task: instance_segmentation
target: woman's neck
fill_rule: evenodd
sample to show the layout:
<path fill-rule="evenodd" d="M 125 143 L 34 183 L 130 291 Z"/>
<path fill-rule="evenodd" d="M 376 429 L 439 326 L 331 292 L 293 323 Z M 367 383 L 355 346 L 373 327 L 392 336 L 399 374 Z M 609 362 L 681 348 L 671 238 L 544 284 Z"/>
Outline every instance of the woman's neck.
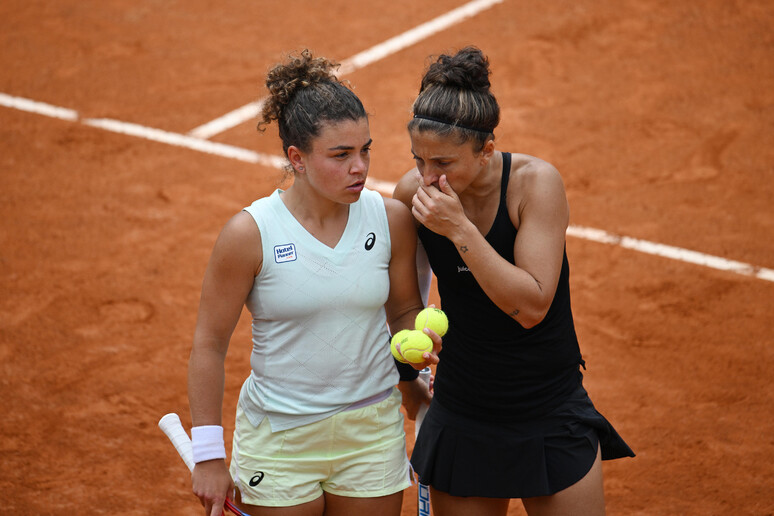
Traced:
<path fill-rule="evenodd" d="M 293 185 L 279 195 L 283 203 L 297 221 L 313 236 L 330 247 L 334 247 L 341 237 L 348 221 L 349 205 L 335 202 L 320 195 L 306 183 L 296 180 Z"/>
<path fill-rule="evenodd" d="M 468 201 L 476 203 L 486 199 L 493 194 L 494 191 L 499 191 L 501 179 L 502 159 L 502 152 L 495 151 L 484 167 L 474 180 L 470 184 L 459 196 L 463 204 Z"/>

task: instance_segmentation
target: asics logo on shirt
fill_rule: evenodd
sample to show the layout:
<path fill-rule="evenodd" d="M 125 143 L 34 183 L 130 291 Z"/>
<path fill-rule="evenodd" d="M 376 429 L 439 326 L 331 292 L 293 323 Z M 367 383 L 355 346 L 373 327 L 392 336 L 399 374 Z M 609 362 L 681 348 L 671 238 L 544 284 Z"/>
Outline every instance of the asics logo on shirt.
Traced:
<path fill-rule="evenodd" d="M 369 251 L 374 247 L 376 239 L 376 237 L 375 233 L 371 232 L 367 234 L 367 238 L 365 244 L 365 250 Z"/>
<path fill-rule="evenodd" d="M 470 272 L 469 268 L 466 266 L 457 266 L 457 272 L 459 273 L 466 272 Z"/>

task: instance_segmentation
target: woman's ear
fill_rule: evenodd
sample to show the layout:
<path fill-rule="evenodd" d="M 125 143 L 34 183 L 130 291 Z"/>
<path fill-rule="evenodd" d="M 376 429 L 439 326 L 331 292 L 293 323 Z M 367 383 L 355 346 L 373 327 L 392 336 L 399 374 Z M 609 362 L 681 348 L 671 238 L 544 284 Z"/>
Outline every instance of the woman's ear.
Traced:
<path fill-rule="evenodd" d="M 482 165 L 487 163 L 493 156 L 495 151 L 495 144 L 494 139 L 488 139 L 484 145 L 482 149 L 481 154 Z"/>
<path fill-rule="evenodd" d="M 487 158 L 491 158 L 494 153 L 494 138 L 490 138 L 492 139 L 487 140 L 485 144 L 484 145 L 484 151 L 483 151 Z"/>
<path fill-rule="evenodd" d="M 287 152 L 287 156 L 290 163 L 296 173 L 302 173 L 305 171 L 304 160 L 304 155 L 300 149 L 294 146 L 289 146 Z"/>

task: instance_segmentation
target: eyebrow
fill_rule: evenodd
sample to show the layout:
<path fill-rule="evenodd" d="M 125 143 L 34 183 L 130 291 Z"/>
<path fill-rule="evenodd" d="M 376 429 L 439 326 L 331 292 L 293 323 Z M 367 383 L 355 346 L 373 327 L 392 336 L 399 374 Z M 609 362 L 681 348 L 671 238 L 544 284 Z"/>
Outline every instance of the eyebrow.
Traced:
<path fill-rule="evenodd" d="M 445 160 L 454 159 L 454 156 L 447 156 L 442 155 L 438 156 L 432 156 L 427 159 L 430 160 L 437 161 L 440 160 Z M 414 158 L 420 158 L 415 154 L 412 149 L 412 154 Z"/>
<path fill-rule="evenodd" d="M 329 151 L 340 150 L 352 150 L 356 147 L 352 146 L 340 145 L 334 147 L 328 148 Z M 366 147 L 372 144 L 373 140 L 369 139 L 362 147 Z"/>

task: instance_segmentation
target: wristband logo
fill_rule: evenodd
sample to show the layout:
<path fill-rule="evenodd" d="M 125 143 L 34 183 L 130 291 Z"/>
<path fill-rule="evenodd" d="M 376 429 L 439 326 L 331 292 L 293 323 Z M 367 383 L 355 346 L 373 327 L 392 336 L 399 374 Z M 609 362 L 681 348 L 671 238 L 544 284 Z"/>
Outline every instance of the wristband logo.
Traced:
<path fill-rule="evenodd" d="M 256 487 L 263 480 L 264 476 L 264 472 L 261 471 L 257 471 L 249 481 L 249 485 L 252 487 Z"/>
<path fill-rule="evenodd" d="M 375 243 L 376 237 L 375 233 L 371 232 L 367 234 L 367 238 L 365 244 L 365 250 L 369 251 L 373 248 Z"/>

